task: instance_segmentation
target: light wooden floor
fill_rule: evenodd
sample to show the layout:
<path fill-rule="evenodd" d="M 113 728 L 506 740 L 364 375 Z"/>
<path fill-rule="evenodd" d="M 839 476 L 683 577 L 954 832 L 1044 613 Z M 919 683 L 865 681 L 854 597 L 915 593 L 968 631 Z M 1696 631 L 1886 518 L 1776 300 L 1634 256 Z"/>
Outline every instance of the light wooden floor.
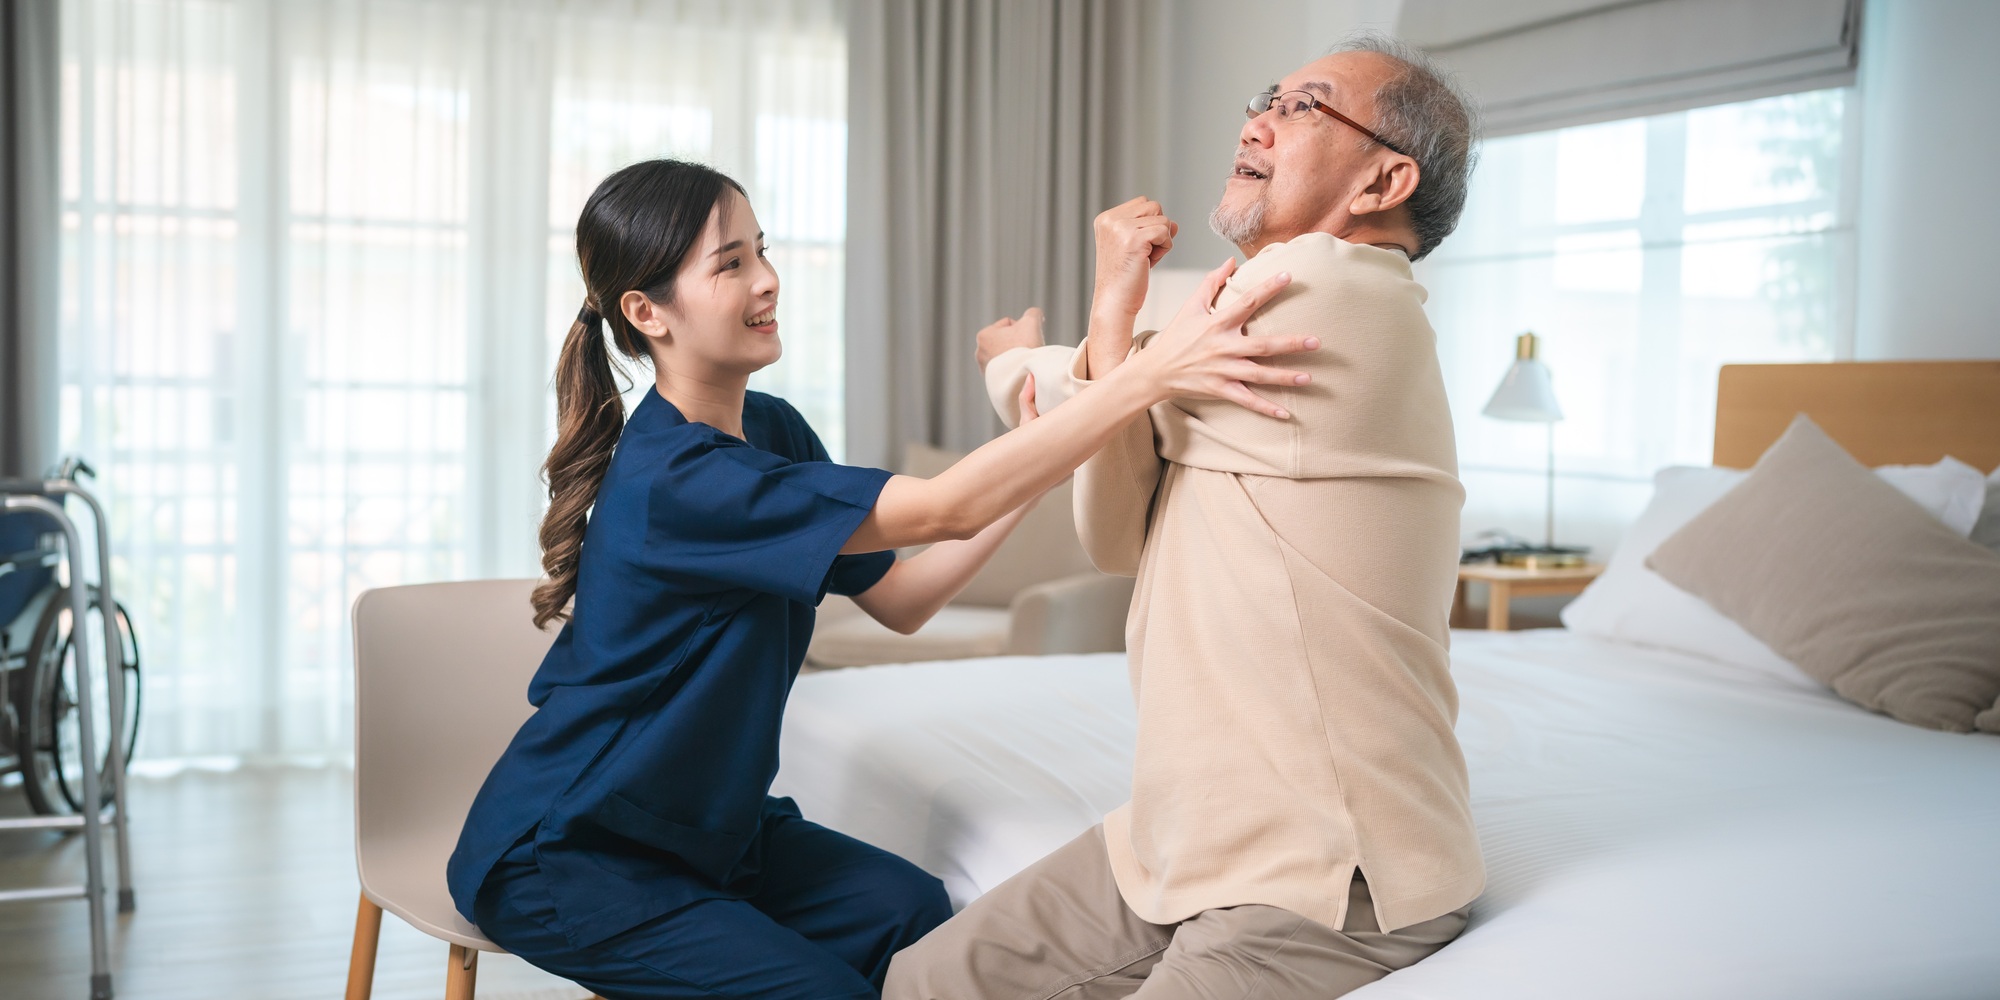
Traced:
<path fill-rule="evenodd" d="M 170 777 L 134 777 L 130 786 L 137 913 L 115 920 L 110 939 L 117 1000 L 253 998 L 260 1000 L 335 1000 L 343 995 L 358 890 L 353 862 L 350 773 L 344 769 L 250 768 L 231 771 L 186 771 Z M 0 905 L 0 998 L 7 1000 L 87 1000 L 89 949 L 83 902 L 75 901 Z M 380 1000 L 443 998 L 447 947 L 385 914 L 374 996 Z M 0 887 L 80 882 L 82 869 L 81 838 L 41 833 L 0 833 Z M 589 993 L 504 955 L 481 956 L 478 979 L 480 1000 L 569 1000 Z M 0 815 L 28 814 L 18 787 L 0 787 Z"/>

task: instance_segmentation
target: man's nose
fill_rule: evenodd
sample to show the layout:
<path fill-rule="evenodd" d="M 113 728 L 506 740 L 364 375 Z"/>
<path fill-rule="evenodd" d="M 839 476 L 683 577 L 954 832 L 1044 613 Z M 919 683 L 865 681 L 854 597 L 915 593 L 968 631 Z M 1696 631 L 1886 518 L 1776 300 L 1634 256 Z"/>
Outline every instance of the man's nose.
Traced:
<path fill-rule="evenodd" d="M 1273 132 L 1270 122 L 1274 116 L 1272 112 L 1267 112 L 1248 118 L 1239 133 L 1239 145 L 1258 145 L 1268 149 L 1272 145 Z"/>

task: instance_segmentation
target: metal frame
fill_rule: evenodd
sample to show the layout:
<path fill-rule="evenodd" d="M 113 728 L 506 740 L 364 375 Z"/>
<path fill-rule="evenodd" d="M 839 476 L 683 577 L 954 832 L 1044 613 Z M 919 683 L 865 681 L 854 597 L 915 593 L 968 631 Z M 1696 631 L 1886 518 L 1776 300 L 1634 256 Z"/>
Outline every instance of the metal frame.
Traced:
<path fill-rule="evenodd" d="M 63 531 L 72 619 L 71 634 L 78 666 L 76 676 L 80 735 L 85 755 L 82 770 L 83 797 L 88 806 L 77 815 L 0 819 L 0 831 L 46 829 L 84 831 L 86 876 L 84 884 L 0 890 L 0 903 L 82 898 L 88 903 L 91 941 L 91 1000 L 110 1000 L 113 996 L 104 908 L 106 887 L 103 859 L 103 827 L 108 824 L 115 833 L 119 875 L 118 912 L 134 910 L 125 791 L 125 760 L 118 738 L 123 731 L 124 689 L 114 651 L 121 648 L 111 583 L 109 533 L 102 506 L 92 494 L 66 478 L 25 483 L 18 480 L 0 484 L 0 510 L 34 510 L 52 517 Z M 104 632 L 102 637 L 112 740 L 109 754 L 113 799 L 108 820 L 99 804 L 102 800 L 98 775 L 89 650 L 93 643 L 87 634 L 88 607 L 79 559 L 82 549 L 79 530 L 62 505 L 48 496 L 78 496 L 91 510 L 96 529 L 99 602 Z M 5 493 L 9 487 L 34 492 Z"/>

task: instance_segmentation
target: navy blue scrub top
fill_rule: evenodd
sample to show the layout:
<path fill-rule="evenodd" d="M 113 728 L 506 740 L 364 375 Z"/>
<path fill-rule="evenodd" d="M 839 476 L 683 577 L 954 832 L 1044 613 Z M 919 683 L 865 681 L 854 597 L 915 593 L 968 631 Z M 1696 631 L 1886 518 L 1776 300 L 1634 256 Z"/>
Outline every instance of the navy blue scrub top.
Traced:
<path fill-rule="evenodd" d="M 536 861 L 548 875 L 562 931 L 581 948 L 703 898 L 745 898 L 756 891 L 759 832 L 767 814 L 796 808 L 767 794 L 777 771 L 780 717 L 811 635 L 816 606 L 826 593 L 857 594 L 878 582 L 896 559 L 892 552 L 838 555 L 874 504 L 890 472 L 834 464 L 803 417 L 780 398 L 750 391 L 743 410 L 744 441 L 686 418 L 652 389 L 629 418 L 598 494 L 582 543 L 574 610 L 528 688 L 536 709 L 491 771 L 470 810 L 446 876 L 457 909 L 471 921 L 475 894 L 501 856 L 532 832 Z"/>

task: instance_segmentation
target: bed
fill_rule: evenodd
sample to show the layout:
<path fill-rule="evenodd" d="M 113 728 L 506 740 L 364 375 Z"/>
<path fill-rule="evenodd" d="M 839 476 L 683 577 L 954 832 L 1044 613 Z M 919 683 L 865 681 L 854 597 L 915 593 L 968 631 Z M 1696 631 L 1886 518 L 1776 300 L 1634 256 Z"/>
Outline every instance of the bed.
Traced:
<path fill-rule="evenodd" d="M 1350 995 L 1360 999 L 1614 997 L 1993 998 L 2000 986 L 2000 737 L 1932 732 L 1865 711 L 1801 678 L 1552 629 L 1512 633 L 1454 632 L 1453 671 L 1462 695 L 1458 734 L 1465 749 L 1488 880 L 1464 935 L 1431 958 Z M 805 676 L 791 699 L 776 793 L 794 796 L 807 816 L 910 858 L 941 878 L 961 906 L 1091 825 L 1127 796 L 1135 724 L 1122 653 L 870 667 Z M 1868 463 L 1931 461 L 1943 449 L 1989 469 L 2000 462 L 2000 363 L 1971 365 L 1765 366 L 1726 371 L 1719 395 L 1717 464 L 1749 464 L 1797 409 L 1811 414 Z M 1885 430 L 1867 411 L 1896 413 L 1905 430 Z M 1828 379 L 1867 382 L 1829 393 Z"/>

